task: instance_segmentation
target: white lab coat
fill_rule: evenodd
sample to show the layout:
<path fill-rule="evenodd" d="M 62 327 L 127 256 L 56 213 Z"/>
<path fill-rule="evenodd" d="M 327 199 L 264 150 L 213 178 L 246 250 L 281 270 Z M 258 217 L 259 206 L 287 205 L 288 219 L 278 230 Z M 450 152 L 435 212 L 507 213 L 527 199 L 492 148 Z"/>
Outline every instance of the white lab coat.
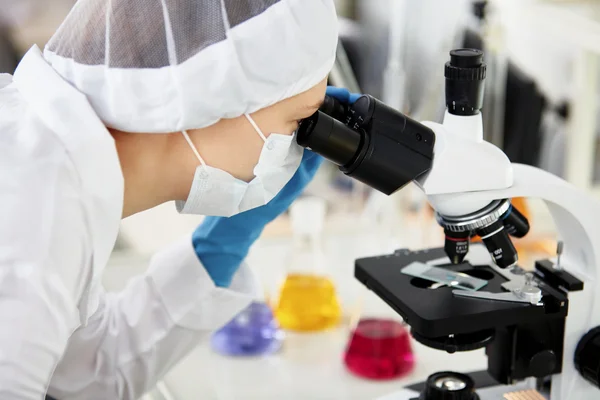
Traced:
<path fill-rule="evenodd" d="M 39 49 L 35 46 L 25 56 L 14 76 L 0 75 L 0 399 L 41 399 L 46 392 L 59 400 L 83 399 L 90 400 L 137 399 L 197 344 L 247 306 L 255 295 L 258 287 L 246 266 L 242 266 L 229 290 L 216 287 L 194 254 L 191 235 L 154 257 L 146 274 L 135 279 L 120 293 L 105 293 L 99 281 L 117 237 L 123 205 L 123 177 L 113 139 L 94 112 L 86 97 L 64 81 L 45 61 Z"/>

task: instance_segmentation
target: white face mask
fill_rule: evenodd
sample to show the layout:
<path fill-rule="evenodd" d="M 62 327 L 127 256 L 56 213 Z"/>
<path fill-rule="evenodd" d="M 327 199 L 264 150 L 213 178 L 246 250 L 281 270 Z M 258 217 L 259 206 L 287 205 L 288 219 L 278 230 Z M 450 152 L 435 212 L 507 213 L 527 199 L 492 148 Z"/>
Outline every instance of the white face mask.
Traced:
<path fill-rule="evenodd" d="M 296 142 L 293 135 L 287 135 L 272 133 L 267 139 L 250 116 L 245 116 L 265 143 L 262 149 L 259 160 L 254 169 L 255 178 L 251 182 L 247 183 L 222 170 L 207 166 L 191 141 L 186 131 L 182 133 L 201 164 L 196 170 L 191 189 L 187 201 L 176 201 L 178 211 L 183 214 L 195 214 L 209 216 L 221 216 L 228 217 L 266 204 L 274 198 L 291 179 L 297 170 L 302 160 L 303 150 Z"/>

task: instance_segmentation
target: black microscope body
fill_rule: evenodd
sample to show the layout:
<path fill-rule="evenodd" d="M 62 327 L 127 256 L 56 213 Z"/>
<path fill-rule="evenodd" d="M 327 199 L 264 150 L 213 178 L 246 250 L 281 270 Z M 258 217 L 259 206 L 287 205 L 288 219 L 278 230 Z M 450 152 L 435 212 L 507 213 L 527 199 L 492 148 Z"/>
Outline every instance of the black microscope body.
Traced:
<path fill-rule="evenodd" d="M 482 213 L 495 216 L 487 226 L 454 223 L 452 219 L 438 215 L 438 221 L 445 231 L 446 243 L 444 248 L 417 251 L 399 250 L 392 254 L 360 259 L 355 262 L 355 277 L 401 315 L 410 328 L 414 339 L 429 347 L 453 353 L 484 348 L 488 359 L 487 373 L 498 384 L 509 385 L 529 377 L 539 378 L 540 383 L 561 371 L 569 291 L 583 290 L 583 283 L 565 271 L 556 269 L 550 260 L 537 261 L 534 278 L 543 300 L 538 304 L 456 297 L 451 286 L 433 287 L 430 281 L 401 273 L 402 268 L 414 262 L 426 262 L 447 258 L 448 262 L 438 266 L 454 272 L 459 272 L 487 281 L 486 291 L 499 294 L 506 293 L 504 285 L 509 279 L 501 272 L 506 268 L 514 276 L 526 273 L 516 265 L 517 253 L 509 237 L 524 237 L 530 228 L 526 218 L 510 204 L 510 199 L 505 199 L 476 214 L 461 217 L 461 222 L 479 219 Z M 301 123 L 297 135 L 297 143 L 314 151 L 339 166 L 342 172 L 386 194 L 391 194 L 425 174 L 432 168 L 436 136 L 431 129 L 392 109 L 373 97 L 365 95 L 352 105 L 344 105 L 328 97 L 319 111 Z M 469 116 L 480 112 L 483 101 L 483 83 L 486 76 L 482 53 L 476 50 L 462 49 L 451 51 L 451 61 L 446 64 L 446 103 L 450 114 Z M 486 237 L 483 241 L 495 265 L 473 265 L 465 259 L 473 236 Z M 467 388 L 462 397 L 436 397 L 435 393 L 424 391 L 420 400 L 451 399 L 477 400 L 474 385 L 462 385 Z M 504 250 L 504 259 L 496 259 L 497 248 Z M 587 375 L 587 379 L 598 385 L 600 378 Z M 491 223 L 499 234 L 489 234 Z"/>

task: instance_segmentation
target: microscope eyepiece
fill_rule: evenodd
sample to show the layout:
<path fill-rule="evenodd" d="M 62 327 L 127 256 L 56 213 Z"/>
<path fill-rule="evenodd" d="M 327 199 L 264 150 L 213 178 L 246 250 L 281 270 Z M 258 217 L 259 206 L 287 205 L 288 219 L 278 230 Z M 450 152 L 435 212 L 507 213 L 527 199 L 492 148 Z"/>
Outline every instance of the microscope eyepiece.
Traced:
<path fill-rule="evenodd" d="M 333 97 L 329 96 L 326 96 L 322 104 L 319 109 L 321 111 L 331 117 L 340 121 L 344 121 L 347 115 L 348 107 Z"/>
<path fill-rule="evenodd" d="M 302 121 L 297 131 L 296 138 L 298 144 L 303 147 L 307 147 L 316 153 L 323 156 L 338 166 L 342 167 L 350 163 L 355 157 L 359 151 L 361 145 L 362 137 L 360 133 L 349 128 L 341 122 L 322 112 L 317 112 L 310 117 Z"/>
<path fill-rule="evenodd" d="M 475 115 L 479 113 L 483 105 L 484 91 L 484 85 L 486 74 L 486 65 L 483 61 L 483 52 L 475 49 L 457 49 L 450 52 L 450 60 L 445 67 L 446 89 L 446 105 L 448 110 L 451 114 L 465 116 Z"/>
<path fill-rule="evenodd" d="M 337 165 L 342 172 L 385 194 L 392 194 L 431 169 L 435 136 L 431 129 L 411 119 L 370 96 L 364 94 L 353 104 L 349 106 L 342 105 L 335 99 L 327 96 L 319 111 L 301 122 L 295 139 L 300 146 L 308 148 Z"/>

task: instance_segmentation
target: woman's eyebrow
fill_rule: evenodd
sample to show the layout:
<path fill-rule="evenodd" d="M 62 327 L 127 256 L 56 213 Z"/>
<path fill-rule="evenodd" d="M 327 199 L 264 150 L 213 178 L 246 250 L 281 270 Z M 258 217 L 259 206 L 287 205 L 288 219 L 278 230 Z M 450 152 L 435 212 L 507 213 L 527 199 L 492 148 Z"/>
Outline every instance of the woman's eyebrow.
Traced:
<path fill-rule="evenodd" d="M 302 105 L 299 105 L 295 110 L 294 114 L 294 118 L 305 118 L 312 114 L 320 108 L 324 101 L 324 99 L 320 99 L 318 100 L 310 103 L 306 103 Z"/>
<path fill-rule="evenodd" d="M 319 99 L 318 101 L 307 104 L 303 107 L 303 111 L 312 110 L 317 110 L 320 108 L 324 101 L 324 99 Z"/>

